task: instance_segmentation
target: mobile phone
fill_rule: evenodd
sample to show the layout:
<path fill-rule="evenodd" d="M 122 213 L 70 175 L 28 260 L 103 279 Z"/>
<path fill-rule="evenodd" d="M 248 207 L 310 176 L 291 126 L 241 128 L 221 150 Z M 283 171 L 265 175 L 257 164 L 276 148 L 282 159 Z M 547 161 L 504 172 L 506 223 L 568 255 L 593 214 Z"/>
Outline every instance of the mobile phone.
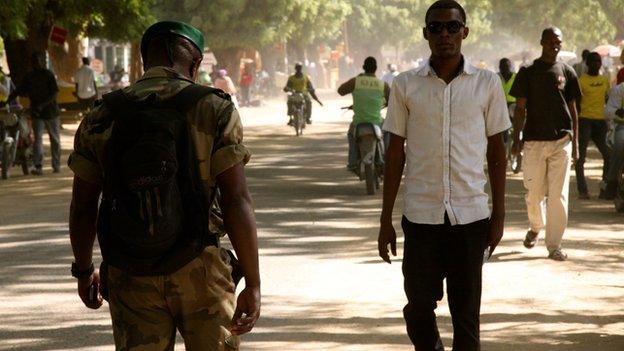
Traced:
<path fill-rule="evenodd" d="M 95 283 L 91 285 L 89 289 L 89 301 L 94 302 L 96 302 L 98 297 L 99 288 L 99 284 Z"/>

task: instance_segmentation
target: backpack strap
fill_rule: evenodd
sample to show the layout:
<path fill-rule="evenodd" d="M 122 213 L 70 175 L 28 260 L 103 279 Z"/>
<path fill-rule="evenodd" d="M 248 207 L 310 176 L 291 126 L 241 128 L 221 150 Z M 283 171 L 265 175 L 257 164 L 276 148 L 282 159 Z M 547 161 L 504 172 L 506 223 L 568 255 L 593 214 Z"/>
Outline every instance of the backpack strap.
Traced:
<path fill-rule="evenodd" d="M 169 99 L 169 103 L 175 108 L 185 112 L 188 111 L 194 107 L 200 99 L 210 94 L 214 94 L 227 101 L 231 101 L 231 96 L 220 89 L 205 86 L 197 84 L 191 84 L 184 88 L 179 92 L 173 98 Z"/>

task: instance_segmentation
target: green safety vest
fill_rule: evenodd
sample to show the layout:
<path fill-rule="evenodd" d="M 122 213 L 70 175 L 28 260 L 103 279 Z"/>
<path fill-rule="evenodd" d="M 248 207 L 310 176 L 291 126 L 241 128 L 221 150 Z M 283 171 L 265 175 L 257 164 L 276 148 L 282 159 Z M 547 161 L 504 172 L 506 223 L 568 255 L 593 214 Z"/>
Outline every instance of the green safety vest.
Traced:
<path fill-rule="evenodd" d="M 353 104 L 354 116 L 353 121 L 356 125 L 360 123 L 373 123 L 378 125 L 382 124 L 381 110 L 383 107 L 385 100 L 384 88 L 385 86 L 383 81 L 373 76 L 360 75 L 355 78 L 355 88 L 352 94 L 353 98 Z"/>
<path fill-rule="evenodd" d="M 516 77 L 516 73 L 513 73 L 510 79 L 506 82 L 505 81 L 502 75 L 500 75 L 503 86 L 504 91 L 506 98 L 507 103 L 512 103 L 516 102 L 516 98 L 512 96 L 509 94 L 514 82 Z"/>
<path fill-rule="evenodd" d="M 288 82 L 290 87 L 296 92 L 306 94 L 308 93 L 308 78 L 306 74 L 304 74 L 300 77 L 297 77 L 297 75 L 293 75 L 289 77 Z"/>

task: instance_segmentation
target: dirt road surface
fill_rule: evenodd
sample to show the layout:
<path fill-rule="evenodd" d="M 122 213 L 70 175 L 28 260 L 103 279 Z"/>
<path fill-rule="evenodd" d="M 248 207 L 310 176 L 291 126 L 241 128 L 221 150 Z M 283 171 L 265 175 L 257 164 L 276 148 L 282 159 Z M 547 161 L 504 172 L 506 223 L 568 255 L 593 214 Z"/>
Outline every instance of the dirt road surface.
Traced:
<path fill-rule="evenodd" d="M 247 143 L 254 154 L 246 170 L 255 203 L 259 232 L 263 298 L 262 316 L 252 333 L 244 337 L 242 350 L 392 350 L 413 350 L 405 333 L 401 310 L 405 302 L 402 286 L 401 249 L 391 265 L 383 264 L 377 256 L 376 239 L 381 196 L 365 196 L 365 186 L 345 170 L 347 147 L 345 133 L 351 116 L 340 111 L 351 102 L 326 92 L 322 97 L 326 107 L 314 106 L 314 123 L 297 139 L 292 129 L 285 126 L 284 100 L 271 101 L 261 108 L 242 108 Z M 570 222 L 564 244 L 570 258 L 566 263 L 546 260 L 546 250 L 542 243 L 529 252 L 520 244 L 527 228 L 521 177 L 510 175 L 507 188 L 507 222 L 504 240 L 484 270 L 482 313 L 483 351 L 619 351 L 624 350 L 624 215 L 615 213 L 611 203 L 597 199 L 599 168 L 596 151 L 591 149 L 588 170 L 592 200 L 577 200 L 574 179 L 571 186 Z M 76 283 L 68 274 L 72 259 L 67 223 L 72 174 L 66 167 L 61 174 L 52 175 L 48 165 L 42 177 L 16 176 L 7 181 L 0 181 L 0 350 L 114 350 L 107 306 L 93 312 L 82 306 L 75 292 Z M 444 299 L 438 309 L 439 326 L 448 350 L 451 343 L 452 329 L 447 305 Z M 65 125 L 63 132 L 63 163 L 67 159 L 76 125 Z M 398 231 L 401 211 L 400 199 L 394 213 Z M 177 349 L 185 349 L 179 339 Z"/>

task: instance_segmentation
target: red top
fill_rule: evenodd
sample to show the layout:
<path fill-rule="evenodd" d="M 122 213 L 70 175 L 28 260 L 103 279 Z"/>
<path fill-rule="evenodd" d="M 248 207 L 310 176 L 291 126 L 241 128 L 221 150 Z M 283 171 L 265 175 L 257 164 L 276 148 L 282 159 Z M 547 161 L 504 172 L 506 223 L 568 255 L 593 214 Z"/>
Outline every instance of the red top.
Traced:
<path fill-rule="evenodd" d="M 244 87 L 248 87 L 251 86 L 251 85 L 253 78 L 251 74 L 247 73 L 243 73 L 243 74 L 240 81 L 240 85 Z"/>

